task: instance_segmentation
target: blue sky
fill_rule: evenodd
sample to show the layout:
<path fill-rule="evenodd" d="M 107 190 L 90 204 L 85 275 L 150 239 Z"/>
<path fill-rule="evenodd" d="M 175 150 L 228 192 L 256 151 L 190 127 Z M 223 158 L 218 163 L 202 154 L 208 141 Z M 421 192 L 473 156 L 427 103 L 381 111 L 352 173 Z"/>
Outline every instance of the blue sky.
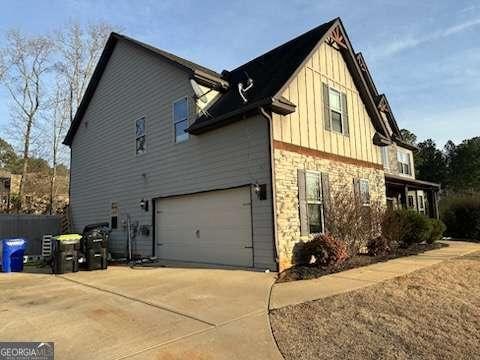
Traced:
<path fill-rule="evenodd" d="M 0 16 L 0 32 L 13 27 L 32 34 L 49 32 L 60 27 L 68 21 L 88 22 L 107 21 L 123 29 L 123 33 L 216 70 L 230 69 L 309 29 L 338 16 L 342 18 L 355 50 L 364 54 L 378 89 L 386 94 L 400 126 L 414 131 L 420 139 L 433 138 L 441 147 L 449 139 L 457 142 L 480 134 L 480 2 L 471 0 L 467 1 L 428 0 L 424 1 L 342 1 L 338 0 L 242 1 L 140 1 L 112 0 L 80 1 L 75 0 L 43 1 L 3 1 Z M 0 92 L 0 137 L 8 124 L 8 98 L 2 88 Z"/>

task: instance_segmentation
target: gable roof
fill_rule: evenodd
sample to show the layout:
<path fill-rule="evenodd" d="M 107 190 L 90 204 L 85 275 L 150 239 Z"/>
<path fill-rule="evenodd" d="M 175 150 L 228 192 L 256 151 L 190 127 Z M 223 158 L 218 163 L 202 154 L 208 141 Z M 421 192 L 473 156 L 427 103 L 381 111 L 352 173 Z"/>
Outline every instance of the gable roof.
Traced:
<path fill-rule="evenodd" d="M 389 135 L 382 118 L 377 108 L 374 95 L 370 90 L 368 83 L 362 72 L 340 18 L 336 18 L 313 29 L 287 42 L 231 71 L 222 73 L 230 83 L 230 89 L 218 99 L 208 110 L 208 114 L 200 116 L 189 128 L 188 133 L 199 134 L 232 121 L 234 116 L 261 106 L 269 106 L 278 112 L 276 106 L 281 100 L 281 94 L 288 84 L 321 44 L 335 33 L 340 36 L 344 42 L 339 48 L 367 110 L 367 111 L 378 134 L 375 139 L 380 139 L 383 145 L 388 142 Z M 253 86 L 247 93 L 248 102 L 244 103 L 238 93 L 237 84 L 246 80 L 247 75 L 254 80 Z M 295 109 L 291 107 L 284 109 L 285 113 L 291 112 Z"/>
<path fill-rule="evenodd" d="M 363 57 L 359 54 L 355 54 L 340 18 L 336 18 L 305 33 L 230 71 L 225 71 L 221 74 L 172 54 L 117 33 L 111 33 L 69 130 L 63 144 L 70 145 L 84 115 L 109 59 L 117 42 L 121 40 L 131 43 L 186 71 L 199 83 L 221 91 L 219 99 L 208 108 L 208 113 L 197 118 L 187 131 L 193 134 L 198 134 L 227 124 L 239 118 L 239 115 L 264 107 L 281 114 L 287 114 L 295 111 L 295 105 L 280 95 L 284 89 L 311 56 L 326 39 L 339 38 L 343 41 L 338 48 L 344 59 L 376 131 L 374 142 L 381 146 L 391 142 L 386 126 L 378 108 L 378 94 L 367 68 L 362 66 Z M 253 86 L 247 93 L 248 103 L 243 101 L 238 92 L 238 84 L 245 81 L 247 76 L 253 79 Z M 393 118 L 393 128 L 398 129 Z"/>
<path fill-rule="evenodd" d="M 182 58 L 139 41 L 117 33 L 112 32 L 107 41 L 83 97 L 77 110 L 74 118 L 63 142 L 66 145 L 71 145 L 75 134 L 85 113 L 99 83 L 108 62 L 118 41 L 125 41 L 138 47 L 154 55 L 187 72 L 200 83 L 212 87 L 216 87 L 223 90 L 228 88 L 228 82 L 224 80 L 220 74 L 212 70 Z"/>
<path fill-rule="evenodd" d="M 274 98 L 316 46 L 320 39 L 325 35 L 336 20 L 335 19 L 311 30 L 238 67 L 230 72 L 224 72 L 225 77 L 231 85 L 230 89 L 208 109 L 209 116 L 203 115 L 192 124 L 188 130 L 191 133 L 201 133 L 228 120 L 228 114 L 237 113 L 243 109 L 247 110 L 251 108 L 251 103 L 257 106 L 264 106 L 270 104 Z M 246 80 L 247 76 L 253 79 L 253 86 L 247 93 L 248 102 L 244 103 L 238 92 L 237 84 Z"/>

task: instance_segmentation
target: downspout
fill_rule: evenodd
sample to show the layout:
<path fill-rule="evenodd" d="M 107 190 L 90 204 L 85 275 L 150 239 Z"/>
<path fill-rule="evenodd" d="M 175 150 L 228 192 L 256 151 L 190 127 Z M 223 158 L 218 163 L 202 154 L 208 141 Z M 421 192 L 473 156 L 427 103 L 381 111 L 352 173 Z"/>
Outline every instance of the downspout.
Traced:
<path fill-rule="evenodd" d="M 271 189 L 272 207 L 273 235 L 274 254 L 278 272 L 280 264 L 279 261 L 279 252 L 277 230 L 276 200 L 275 177 L 274 151 L 273 144 L 273 132 L 272 128 L 273 122 L 271 115 L 262 107 L 259 107 L 259 111 L 267 121 L 269 137 L 270 166 L 271 178 Z"/>

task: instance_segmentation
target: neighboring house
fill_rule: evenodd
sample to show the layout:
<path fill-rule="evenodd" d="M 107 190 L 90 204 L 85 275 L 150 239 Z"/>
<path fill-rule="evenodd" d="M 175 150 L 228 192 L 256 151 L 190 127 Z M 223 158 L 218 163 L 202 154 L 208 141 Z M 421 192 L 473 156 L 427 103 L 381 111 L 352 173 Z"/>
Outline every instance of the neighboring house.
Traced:
<path fill-rule="evenodd" d="M 436 193 L 438 185 L 414 180 L 412 147 L 404 143 L 384 95 L 378 95 L 361 55 L 354 53 L 340 19 L 335 19 L 302 35 L 231 71 L 224 71 L 220 74 L 163 51 L 115 33 L 110 36 L 87 90 L 64 142 L 71 147 L 71 176 L 70 191 L 71 213 L 74 229 L 79 232 L 86 224 L 109 221 L 112 228 L 111 253 L 125 256 L 129 229 L 135 254 L 172 260 L 209 263 L 277 270 L 290 266 L 294 244 L 326 229 L 324 209 L 330 190 L 344 189 L 359 197 L 366 207 L 375 199 L 393 206 L 407 205 L 410 193 L 414 196 L 416 208 L 421 195 L 430 215 L 436 216 Z"/>

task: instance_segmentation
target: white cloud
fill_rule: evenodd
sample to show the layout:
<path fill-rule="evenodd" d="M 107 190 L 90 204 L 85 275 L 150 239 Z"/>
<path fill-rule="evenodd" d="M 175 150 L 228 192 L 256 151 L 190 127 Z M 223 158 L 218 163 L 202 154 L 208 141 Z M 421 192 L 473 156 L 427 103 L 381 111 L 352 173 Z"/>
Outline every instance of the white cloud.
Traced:
<path fill-rule="evenodd" d="M 414 48 L 422 44 L 440 39 L 465 31 L 473 27 L 480 25 L 480 18 L 478 18 L 454 25 L 442 30 L 436 31 L 425 36 L 415 35 L 409 35 L 395 40 L 380 48 L 380 51 L 376 54 L 376 57 L 387 57 L 398 53 L 408 49 Z"/>

